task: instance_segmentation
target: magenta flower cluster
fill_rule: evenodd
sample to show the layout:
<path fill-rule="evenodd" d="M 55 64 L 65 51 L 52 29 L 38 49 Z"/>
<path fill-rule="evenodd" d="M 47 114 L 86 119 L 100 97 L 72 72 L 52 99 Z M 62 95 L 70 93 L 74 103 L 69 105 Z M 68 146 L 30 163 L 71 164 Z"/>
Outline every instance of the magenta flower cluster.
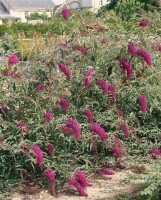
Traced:
<path fill-rule="evenodd" d="M 45 175 L 49 182 L 54 183 L 55 181 L 55 174 L 53 170 L 52 169 L 48 169 L 45 171 Z"/>
<path fill-rule="evenodd" d="M 37 85 L 37 88 L 39 91 L 43 91 L 45 89 L 45 85 L 42 83 L 41 83 Z"/>
<path fill-rule="evenodd" d="M 96 133 L 105 144 L 107 143 L 107 136 L 105 130 L 96 123 L 92 123 L 89 128 L 91 132 L 92 132 Z"/>
<path fill-rule="evenodd" d="M 88 196 L 88 195 L 85 190 L 86 188 L 92 186 L 92 184 L 90 184 L 87 180 L 85 173 L 81 171 L 77 171 L 75 177 L 75 178 L 70 179 L 68 182 L 68 184 L 75 187 L 79 193 L 80 196 Z"/>
<path fill-rule="evenodd" d="M 120 64 L 120 68 L 121 68 L 126 71 L 127 77 L 129 80 L 132 78 L 133 74 L 132 65 L 126 60 L 121 60 L 119 64 Z"/>
<path fill-rule="evenodd" d="M 105 95 L 108 94 L 108 85 L 106 81 L 104 80 L 99 79 L 98 81 L 97 79 L 97 83 L 99 87 L 103 90 L 103 92 Z"/>
<path fill-rule="evenodd" d="M 66 66 L 62 63 L 58 63 L 59 70 L 62 72 L 69 78 L 71 77 L 71 74 L 67 66 Z"/>
<path fill-rule="evenodd" d="M 10 55 L 8 61 L 8 65 L 11 66 L 15 64 L 18 64 L 19 62 L 19 60 L 18 56 L 14 55 Z"/>
<path fill-rule="evenodd" d="M 38 145 L 36 145 L 31 148 L 33 151 L 37 159 L 37 163 L 38 163 L 41 169 L 42 169 L 44 162 L 44 158 L 43 153 L 41 149 Z"/>
<path fill-rule="evenodd" d="M 88 118 L 89 123 L 92 123 L 93 121 L 93 114 L 91 110 L 88 109 L 84 111 L 85 116 Z"/>
<path fill-rule="evenodd" d="M 70 118 L 66 121 L 66 125 L 71 131 L 71 132 L 78 141 L 81 137 L 81 130 L 80 126 L 77 121 Z"/>
<path fill-rule="evenodd" d="M 65 126 L 61 126 L 60 129 L 60 131 L 67 133 L 76 138 L 75 134 L 73 130 L 74 129 L 69 128 L 71 127 Z"/>
<path fill-rule="evenodd" d="M 144 27 L 145 27 L 149 24 L 144 20 L 142 20 L 139 24 L 139 26 Z"/>
<path fill-rule="evenodd" d="M 69 104 L 68 106 L 68 101 L 66 99 L 62 98 L 61 97 L 59 104 L 60 102 L 60 104 L 65 111 L 68 112 Z"/>
<path fill-rule="evenodd" d="M 48 143 L 50 144 L 47 145 L 48 153 L 51 155 L 55 154 L 54 153 L 54 148 L 53 144 Z"/>
<path fill-rule="evenodd" d="M 0 108 L 1 108 L 7 117 L 8 114 L 8 108 L 2 103 L 0 103 Z"/>
<path fill-rule="evenodd" d="M 76 50 L 81 52 L 84 56 L 87 56 L 89 54 L 88 50 L 84 47 L 76 45 L 77 46 L 72 46 L 72 50 L 75 51 L 76 51 Z"/>
<path fill-rule="evenodd" d="M 125 138 L 129 138 L 130 136 L 130 132 L 128 127 L 126 123 L 124 122 L 123 121 L 120 125 L 120 127 L 125 137 Z"/>
<path fill-rule="evenodd" d="M 112 150 L 116 157 L 121 157 L 122 153 L 121 155 L 121 151 L 117 146 L 113 146 L 112 149 Z"/>
<path fill-rule="evenodd" d="M 69 18 L 71 14 L 71 13 L 70 9 L 66 8 L 65 7 L 62 11 L 62 15 L 65 21 L 66 19 L 66 22 Z"/>
<path fill-rule="evenodd" d="M 98 174 L 102 176 L 105 175 L 114 175 L 115 173 L 113 171 L 105 169 L 103 169 L 99 171 Z"/>
<path fill-rule="evenodd" d="M 151 57 L 149 53 L 141 49 L 137 49 L 135 45 L 131 42 L 128 43 L 128 48 L 132 56 L 132 57 L 137 56 L 138 56 L 144 59 L 144 60 L 147 64 L 147 65 L 151 67 L 152 63 L 152 61 Z"/>
<path fill-rule="evenodd" d="M 139 95 L 138 99 L 139 101 L 140 106 L 143 113 L 146 113 L 147 111 L 147 97 L 144 95 Z"/>
<path fill-rule="evenodd" d="M 50 112 L 46 112 L 44 118 L 45 116 L 45 121 L 48 122 L 50 122 L 53 118 L 53 114 Z"/>
<path fill-rule="evenodd" d="M 138 49 L 137 52 L 137 56 L 138 56 L 142 57 L 149 67 L 150 66 L 152 65 L 152 60 L 148 52 L 144 51 L 145 50 Z"/>
<path fill-rule="evenodd" d="M 132 57 L 136 56 L 137 52 L 137 49 L 135 45 L 131 42 L 128 43 L 128 48 L 132 56 Z"/>
<path fill-rule="evenodd" d="M 150 153 L 153 159 L 156 159 L 161 156 L 161 153 L 158 149 L 154 148 L 150 150 Z"/>
<path fill-rule="evenodd" d="M 29 131 L 27 124 L 23 122 L 19 122 L 15 125 L 20 128 L 21 128 L 22 131 L 26 133 L 30 132 Z"/>
<path fill-rule="evenodd" d="M 86 72 L 84 79 L 84 84 L 86 88 L 89 88 L 91 84 L 92 79 L 95 74 L 95 71 L 92 67 L 90 70 Z"/>

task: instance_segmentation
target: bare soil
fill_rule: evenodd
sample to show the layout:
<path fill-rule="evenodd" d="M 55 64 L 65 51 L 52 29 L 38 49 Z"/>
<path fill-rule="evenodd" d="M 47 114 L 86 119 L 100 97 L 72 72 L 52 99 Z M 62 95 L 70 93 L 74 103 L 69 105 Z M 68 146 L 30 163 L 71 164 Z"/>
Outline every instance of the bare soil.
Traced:
<path fill-rule="evenodd" d="M 58 194 L 58 197 L 54 197 L 49 194 L 48 191 L 44 191 L 34 195 L 22 194 L 14 193 L 12 196 L 11 200 L 55 200 L 53 199 L 62 200 L 80 200 L 84 199 L 89 200 L 115 200 L 121 195 L 130 194 L 134 193 L 135 189 L 131 186 L 126 184 L 123 184 L 123 180 L 127 177 L 128 174 L 134 174 L 130 171 L 125 171 L 117 172 L 113 175 L 111 180 L 109 179 L 101 179 L 97 178 L 95 179 L 91 179 L 90 181 L 93 185 L 94 186 L 87 188 L 88 197 L 80 197 L 75 189 L 71 187 L 67 186 L 65 186 L 63 190 Z"/>

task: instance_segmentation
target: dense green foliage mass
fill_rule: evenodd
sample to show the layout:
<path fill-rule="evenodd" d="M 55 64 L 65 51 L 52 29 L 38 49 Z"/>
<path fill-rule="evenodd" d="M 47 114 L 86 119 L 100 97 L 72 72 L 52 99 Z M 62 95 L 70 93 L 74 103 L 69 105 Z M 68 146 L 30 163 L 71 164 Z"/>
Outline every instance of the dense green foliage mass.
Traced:
<path fill-rule="evenodd" d="M 158 0 L 112 0 L 110 3 L 100 9 L 97 15 L 97 16 L 102 17 L 107 11 L 114 10 L 119 17 L 124 20 L 130 20 L 130 19 L 135 17 L 136 18 L 137 16 L 141 16 L 144 11 L 148 12 L 149 11 L 153 12 L 156 10 L 160 11 L 160 4 Z"/>
<path fill-rule="evenodd" d="M 60 33 L 54 36 L 56 40 L 52 43 L 48 40 L 41 44 L 36 51 L 27 52 L 22 50 L 26 43 L 20 48 L 19 38 L 5 38 L 1 45 L 2 55 L 7 56 L 11 54 L 19 55 L 21 61 L 14 65 L 5 64 L 0 66 L 0 140 L 0 192 L 5 194 L 18 184 L 22 192 L 24 183 L 32 179 L 32 184 L 43 189 L 47 188 L 47 181 L 44 175 L 45 170 L 51 168 L 55 171 L 58 189 L 62 187 L 74 174 L 79 169 L 87 173 L 95 174 L 104 167 L 116 170 L 121 166 L 127 167 L 126 161 L 128 157 L 136 156 L 142 158 L 149 157 L 150 151 L 155 148 L 160 152 L 161 108 L 161 75 L 160 71 L 161 61 L 161 54 L 160 49 L 161 39 L 159 35 L 161 22 L 160 13 L 156 12 L 141 15 L 133 20 L 127 22 L 118 17 L 114 11 L 109 11 L 103 19 L 89 13 L 84 16 L 74 12 L 66 22 L 59 14 L 52 27 L 47 23 L 49 33 Z M 41 148 L 44 160 L 43 165 L 40 167 L 32 148 L 35 144 Z M 93 114 L 93 121 L 101 127 L 95 131 L 91 131 L 91 121 L 87 119 L 84 113 L 89 108 Z M 77 121 L 78 125 L 71 130 L 71 125 L 67 127 L 72 131 L 67 133 L 62 130 L 69 118 Z M 60 98 L 65 98 L 69 104 L 69 111 L 65 111 L 60 103 Z M 141 94 L 147 98 L 143 106 L 145 110 L 140 106 L 138 98 Z M 40 34 L 35 35 L 34 39 L 26 42 L 31 46 L 40 39 Z M 91 68 L 95 71 L 86 81 L 90 83 L 88 88 L 84 79 Z M 47 147 L 48 143 L 53 144 L 55 150 L 53 155 L 49 154 Z M 133 56 L 128 47 L 130 42 L 135 46 L 136 50 Z M 128 67 L 122 66 L 119 61 L 128 61 Z M 79 127 L 81 131 L 80 138 L 74 138 L 75 132 L 79 134 Z M 120 150 L 120 156 L 114 151 L 114 147 Z M 146 26 L 139 25 L 143 18 Z M 102 87 L 99 80 L 107 82 Z M 161 155 L 152 155 L 157 159 Z M 64 64 L 61 69 L 59 63 Z M 50 118 L 45 117 L 48 112 Z M 17 124 L 21 121 L 21 126 Z M 102 133 L 106 135 L 107 141 L 105 137 Z M 20 25 L 25 27 L 28 25 Z M 154 191 L 158 191 L 158 187 Z"/>

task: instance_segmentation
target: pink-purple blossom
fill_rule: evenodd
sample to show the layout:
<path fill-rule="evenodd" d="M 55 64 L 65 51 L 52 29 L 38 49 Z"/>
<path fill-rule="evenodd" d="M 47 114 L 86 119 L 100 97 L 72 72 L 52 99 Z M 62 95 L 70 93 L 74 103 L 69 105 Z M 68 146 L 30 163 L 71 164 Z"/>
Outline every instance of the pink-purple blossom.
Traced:
<path fill-rule="evenodd" d="M 7 117 L 8 113 L 8 108 L 2 103 L 0 103 L 0 107 Z"/>
<path fill-rule="evenodd" d="M 84 111 L 85 116 L 88 118 L 89 123 L 92 123 L 93 121 L 93 114 L 91 110 L 87 109 Z"/>
<path fill-rule="evenodd" d="M 29 131 L 27 124 L 23 122 L 19 122 L 15 125 L 20 128 L 21 128 L 22 131 L 26 133 L 30 132 Z"/>
<path fill-rule="evenodd" d="M 84 84 L 86 88 L 89 88 L 91 84 L 92 79 L 95 74 L 95 71 L 92 67 L 90 70 L 86 72 L 84 79 Z"/>
<path fill-rule="evenodd" d="M 75 137 L 75 135 L 74 130 L 67 126 L 62 126 L 58 129 L 60 129 L 60 131 L 67 133 L 71 134 L 70 135 Z"/>
<path fill-rule="evenodd" d="M 46 112 L 44 117 L 45 117 L 46 122 L 50 122 L 53 118 L 53 114 L 50 112 Z"/>
<path fill-rule="evenodd" d="M 85 173 L 82 171 L 77 171 L 75 177 L 76 181 L 83 187 L 84 190 L 84 188 L 92 186 L 92 184 L 90 184 L 87 180 Z"/>
<path fill-rule="evenodd" d="M 121 67 L 125 72 L 126 70 L 127 78 L 130 80 L 132 78 L 133 74 L 132 65 L 126 60 L 121 60 L 119 64 L 120 65 L 120 69 Z"/>
<path fill-rule="evenodd" d="M 51 169 L 49 169 L 45 171 L 45 175 L 49 182 L 54 183 L 55 181 L 55 174 L 53 170 Z"/>
<path fill-rule="evenodd" d="M 136 46 L 131 42 L 129 42 L 128 45 L 128 49 L 130 52 L 132 56 L 132 57 L 136 56 L 137 50 Z"/>
<path fill-rule="evenodd" d="M 81 130 L 80 126 L 77 121 L 70 118 L 66 121 L 66 126 L 73 130 L 73 133 L 76 139 L 79 140 L 81 137 Z"/>
<path fill-rule="evenodd" d="M 102 176 L 105 175 L 114 175 L 114 172 L 110 170 L 104 169 L 101 170 L 97 173 Z"/>
<path fill-rule="evenodd" d="M 128 127 L 126 123 L 124 122 L 123 121 L 120 125 L 120 127 L 125 137 L 125 138 L 129 138 L 130 136 L 130 132 Z"/>
<path fill-rule="evenodd" d="M 74 186 L 77 190 L 78 191 L 80 196 L 86 196 L 87 198 L 88 195 L 84 189 L 80 184 L 81 183 L 77 183 L 79 182 L 74 178 L 73 178 L 69 180 L 68 183 L 70 186 Z"/>
<path fill-rule="evenodd" d="M 65 7 L 62 11 L 62 15 L 65 21 L 66 19 L 66 22 L 69 18 L 71 14 L 71 13 L 70 9 L 66 8 Z"/>
<path fill-rule="evenodd" d="M 121 157 L 121 151 L 117 146 L 113 146 L 112 149 L 112 150 L 116 157 Z"/>
<path fill-rule="evenodd" d="M 102 89 L 104 94 L 107 95 L 108 93 L 108 85 L 106 81 L 104 80 L 99 79 L 98 81 L 97 79 L 97 82 L 98 86 Z"/>
<path fill-rule="evenodd" d="M 96 123 L 92 123 L 89 128 L 91 132 L 92 132 L 96 133 L 105 144 L 107 143 L 107 136 L 105 130 Z"/>
<path fill-rule="evenodd" d="M 58 63 L 58 66 L 61 72 L 63 72 L 69 79 L 71 76 L 71 74 L 67 66 L 66 66 L 62 63 Z"/>
<path fill-rule="evenodd" d="M 161 45 L 156 45 L 154 48 L 154 50 L 161 52 Z"/>
<path fill-rule="evenodd" d="M 75 51 L 75 50 L 79 51 L 85 56 L 86 56 L 90 53 L 89 52 L 86 48 L 81 46 L 75 45 L 76 46 L 72 46 L 72 50 Z"/>
<path fill-rule="evenodd" d="M 36 146 L 32 146 L 32 148 L 31 148 L 33 151 L 37 159 L 37 163 L 38 163 L 41 169 L 42 169 L 44 162 L 44 158 L 43 153 L 41 149 L 38 145 L 34 145 Z"/>
<path fill-rule="evenodd" d="M 10 55 L 8 61 L 8 65 L 11 66 L 15 64 L 19 63 L 19 59 L 17 55 Z"/>
<path fill-rule="evenodd" d="M 144 59 L 144 60 L 150 68 L 152 65 L 152 61 L 151 57 L 149 53 L 143 50 L 139 49 L 137 51 L 137 56 L 139 56 Z"/>
<path fill-rule="evenodd" d="M 68 106 L 68 101 L 66 99 L 62 98 L 61 98 L 59 102 L 63 109 L 67 112 L 68 112 L 69 104 Z"/>
<path fill-rule="evenodd" d="M 144 20 L 142 20 L 139 24 L 139 26 L 144 27 L 145 27 L 149 24 Z"/>
<path fill-rule="evenodd" d="M 54 154 L 54 148 L 53 144 L 49 143 L 47 146 L 48 152 L 51 156 L 52 155 Z"/>
<path fill-rule="evenodd" d="M 146 113 L 147 111 L 147 97 L 144 95 L 139 95 L 138 100 L 139 100 L 139 104 L 143 113 Z"/>
<path fill-rule="evenodd" d="M 37 88 L 39 91 L 43 91 L 45 89 L 45 85 L 42 83 L 41 83 L 37 85 Z"/>
<path fill-rule="evenodd" d="M 154 148 L 150 150 L 151 155 L 153 159 L 157 159 L 160 155 L 161 157 L 161 153 L 158 149 Z"/>

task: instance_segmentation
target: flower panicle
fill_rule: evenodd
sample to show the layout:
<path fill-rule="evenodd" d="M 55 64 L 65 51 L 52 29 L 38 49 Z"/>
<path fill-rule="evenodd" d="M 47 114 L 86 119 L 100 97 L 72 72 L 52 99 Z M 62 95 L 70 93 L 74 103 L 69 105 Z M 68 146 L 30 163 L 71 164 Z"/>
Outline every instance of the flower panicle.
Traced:
<path fill-rule="evenodd" d="M 90 187 L 93 185 L 91 184 L 87 181 L 87 179 L 85 173 L 82 171 L 77 171 L 75 177 L 75 178 L 77 181 L 83 188 L 84 190 L 86 187 Z"/>
<path fill-rule="evenodd" d="M 29 131 L 27 124 L 23 122 L 19 122 L 15 125 L 20 128 L 21 128 L 22 131 L 26 133 L 30 132 Z"/>
<path fill-rule="evenodd" d="M 91 110 L 87 109 L 84 111 L 85 116 L 88 118 L 89 123 L 92 123 L 93 121 L 93 114 Z"/>
<path fill-rule="evenodd" d="M 108 93 L 108 85 L 106 81 L 104 80 L 99 79 L 98 81 L 97 79 L 97 82 L 98 86 L 102 89 L 104 94 L 107 95 Z"/>
<path fill-rule="evenodd" d="M 68 112 L 69 106 L 69 105 L 67 100 L 63 98 L 61 98 L 59 104 L 60 102 L 60 104 L 65 111 Z"/>
<path fill-rule="evenodd" d="M 44 116 L 45 118 L 46 123 L 47 122 L 50 122 L 53 118 L 53 114 L 50 112 L 46 112 Z"/>
<path fill-rule="evenodd" d="M 71 76 L 71 74 L 67 66 L 66 66 L 62 63 L 58 63 L 59 70 L 64 73 L 67 77 L 68 78 L 72 77 Z"/>
<path fill-rule="evenodd" d="M 45 175 L 49 182 L 54 183 L 55 181 L 55 173 L 52 169 L 48 169 L 45 171 Z"/>
<path fill-rule="evenodd" d="M 73 133 L 76 139 L 79 140 L 81 137 L 81 130 L 80 126 L 77 121 L 70 118 L 66 121 L 66 126 L 70 128 L 72 131 L 73 129 Z"/>
<path fill-rule="evenodd" d="M 139 56 L 144 59 L 144 60 L 150 68 L 152 65 L 152 61 L 151 57 L 149 53 L 141 49 L 138 49 L 137 52 L 137 56 Z"/>
<path fill-rule="evenodd" d="M 132 56 L 132 57 L 136 56 L 137 52 L 137 49 L 135 45 L 131 42 L 129 42 L 128 45 L 128 49 L 130 52 Z"/>
<path fill-rule="evenodd" d="M 84 79 L 84 84 L 86 88 L 89 88 L 91 84 L 92 79 L 95 74 L 95 71 L 92 67 L 90 70 L 86 72 Z"/>
<path fill-rule="evenodd" d="M 86 196 L 87 198 L 88 195 L 80 184 L 80 182 L 79 184 L 75 178 L 73 178 L 69 180 L 68 183 L 70 186 L 74 186 L 77 190 L 78 191 L 80 196 Z"/>
<path fill-rule="evenodd" d="M 71 13 L 70 9 L 66 8 L 65 7 L 62 11 L 62 15 L 65 21 L 67 21 L 69 18 L 71 14 Z"/>
<path fill-rule="evenodd" d="M 141 109 L 143 113 L 146 113 L 147 111 L 147 97 L 144 95 L 139 95 L 138 98 Z"/>
<path fill-rule="evenodd" d="M 32 148 L 31 148 L 35 155 L 37 159 L 37 163 L 38 163 L 41 169 L 42 169 L 44 162 L 44 158 L 43 153 L 41 149 L 38 145 L 34 145 L 36 146 L 32 146 Z"/>
<path fill-rule="evenodd" d="M 53 144 L 49 143 L 47 146 L 48 152 L 51 156 L 52 155 L 54 154 L 54 148 Z"/>
<path fill-rule="evenodd" d="M 107 143 L 107 136 L 105 130 L 96 123 L 95 122 L 91 124 L 89 128 L 91 132 L 92 132 L 96 133 L 105 144 Z"/>
<path fill-rule="evenodd" d="M 121 155 L 121 151 L 117 146 L 113 146 L 112 149 L 112 150 L 116 157 L 121 157 L 122 153 Z"/>
<path fill-rule="evenodd" d="M 124 122 L 123 121 L 120 125 L 120 127 L 125 137 L 125 138 L 129 138 L 130 136 L 130 132 L 128 127 L 126 123 Z"/>
<path fill-rule="evenodd" d="M 126 70 L 127 78 L 130 80 L 132 78 L 133 74 L 132 65 L 126 60 L 121 60 L 119 63 L 121 70 L 122 68 L 125 72 Z"/>

